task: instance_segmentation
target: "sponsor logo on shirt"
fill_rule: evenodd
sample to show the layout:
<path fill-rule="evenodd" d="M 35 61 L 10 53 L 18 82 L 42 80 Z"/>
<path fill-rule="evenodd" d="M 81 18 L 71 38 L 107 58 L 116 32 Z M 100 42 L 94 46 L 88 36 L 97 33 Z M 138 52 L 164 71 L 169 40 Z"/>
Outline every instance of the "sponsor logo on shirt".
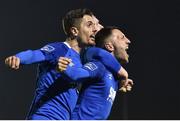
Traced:
<path fill-rule="evenodd" d="M 51 52 L 55 50 L 55 48 L 53 46 L 47 45 L 42 48 L 40 49 L 43 51 Z"/>
<path fill-rule="evenodd" d="M 94 63 L 90 62 L 86 64 L 83 66 L 89 69 L 89 70 L 93 71 L 98 68 Z"/>
<path fill-rule="evenodd" d="M 113 104 L 116 94 L 116 90 L 115 92 L 114 88 L 111 87 L 109 91 L 109 95 L 107 99 L 111 104 Z"/>

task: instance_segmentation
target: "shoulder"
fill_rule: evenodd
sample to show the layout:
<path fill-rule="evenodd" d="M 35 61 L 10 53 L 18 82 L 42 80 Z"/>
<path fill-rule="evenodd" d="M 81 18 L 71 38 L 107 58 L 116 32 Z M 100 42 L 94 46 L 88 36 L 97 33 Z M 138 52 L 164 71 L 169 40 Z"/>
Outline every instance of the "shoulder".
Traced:
<path fill-rule="evenodd" d="M 67 50 L 70 48 L 62 42 L 53 42 L 55 43 L 50 43 L 44 46 L 40 49 L 41 51 L 50 53 L 54 51 L 60 51 L 58 50 L 64 51 L 62 50 Z"/>
<path fill-rule="evenodd" d="M 89 47 L 88 46 L 87 51 L 107 51 L 103 49 L 98 47 L 92 46 L 94 47 Z"/>
<path fill-rule="evenodd" d="M 94 60 L 90 62 L 89 62 L 84 65 L 84 69 L 85 68 L 92 71 L 97 70 L 102 71 L 106 70 L 105 66 L 99 61 Z"/>
<path fill-rule="evenodd" d="M 87 52 L 92 51 L 100 51 L 102 49 L 94 46 L 92 47 L 90 47 L 86 48 L 86 50 Z"/>
<path fill-rule="evenodd" d="M 103 57 L 107 55 L 111 55 L 110 54 L 107 50 L 97 47 L 90 47 L 86 49 L 86 54 L 89 55 L 89 54 L 93 56 L 93 57 L 97 57 L 95 56 L 99 57 Z"/>

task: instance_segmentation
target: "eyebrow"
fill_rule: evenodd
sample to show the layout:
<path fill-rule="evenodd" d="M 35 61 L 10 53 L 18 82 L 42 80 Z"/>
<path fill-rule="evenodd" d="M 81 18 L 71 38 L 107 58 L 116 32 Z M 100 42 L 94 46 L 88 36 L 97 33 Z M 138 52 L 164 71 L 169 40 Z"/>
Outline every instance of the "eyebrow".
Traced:
<path fill-rule="evenodd" d="M 90 20 L 86 22 L 89 24 L 93 24 L 94 23 Z"/>

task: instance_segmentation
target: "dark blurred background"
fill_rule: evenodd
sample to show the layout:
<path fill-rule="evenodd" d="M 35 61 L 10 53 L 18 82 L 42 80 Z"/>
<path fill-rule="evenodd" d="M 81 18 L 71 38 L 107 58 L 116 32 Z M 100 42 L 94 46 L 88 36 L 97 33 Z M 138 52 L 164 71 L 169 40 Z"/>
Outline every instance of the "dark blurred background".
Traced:
<path fill-rule="evenodd" d="M 134 80 L 135 84 L 132 92 L 126 94 L 118 93 L 109 119 L 147 119 L 160 119 L 164 120 L 169 119 L 180 119 L 180 70 L 179 72 L 180 64 L 179 50 L 180 38 L 180 1 L 178 0 L 0 0 L 0 43 L 0 73 L 1 77 L 0 82 L 0 119 L 24 119 L 32 101 L 36 82 L 36 65 L 22 66 L 19 70 L 15 71 L 8 68 L 4 65 L 4 59 L 8 56 L 12 55 L 24 50 L 31 49 L 37 49 L 48 43 L 58 41 L 64 41 L 65 37 L 61 25 L 61 19 L 67 11 L 77 8 L 83 8 L 85 7 L 91 9 L 100 20 L 103 25 L 114 25 L 119 26 L 131 41 L 131 44 L 129 52 L 130 56 L 130 62 L 126 67 L 129 73 L 130 77 Z"/>

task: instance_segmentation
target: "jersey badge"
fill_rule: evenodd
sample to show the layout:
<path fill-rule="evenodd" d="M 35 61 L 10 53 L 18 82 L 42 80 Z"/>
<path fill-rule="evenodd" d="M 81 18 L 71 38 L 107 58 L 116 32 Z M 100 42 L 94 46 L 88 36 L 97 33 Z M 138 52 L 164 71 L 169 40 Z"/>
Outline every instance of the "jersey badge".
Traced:
<path fill-rule="evenodd" d="M 51 52 L 55 50 L 55 48 L 53 46 L 47 45 L 42 48 L 40 49 L 43 51 Z"/>
<path fill-rule="evenodd" d="M 89 70 L 93 71 L 98 68 L 94 63 L 90 62 L 86 64 L 83 66 L 89 69 Z"/>

